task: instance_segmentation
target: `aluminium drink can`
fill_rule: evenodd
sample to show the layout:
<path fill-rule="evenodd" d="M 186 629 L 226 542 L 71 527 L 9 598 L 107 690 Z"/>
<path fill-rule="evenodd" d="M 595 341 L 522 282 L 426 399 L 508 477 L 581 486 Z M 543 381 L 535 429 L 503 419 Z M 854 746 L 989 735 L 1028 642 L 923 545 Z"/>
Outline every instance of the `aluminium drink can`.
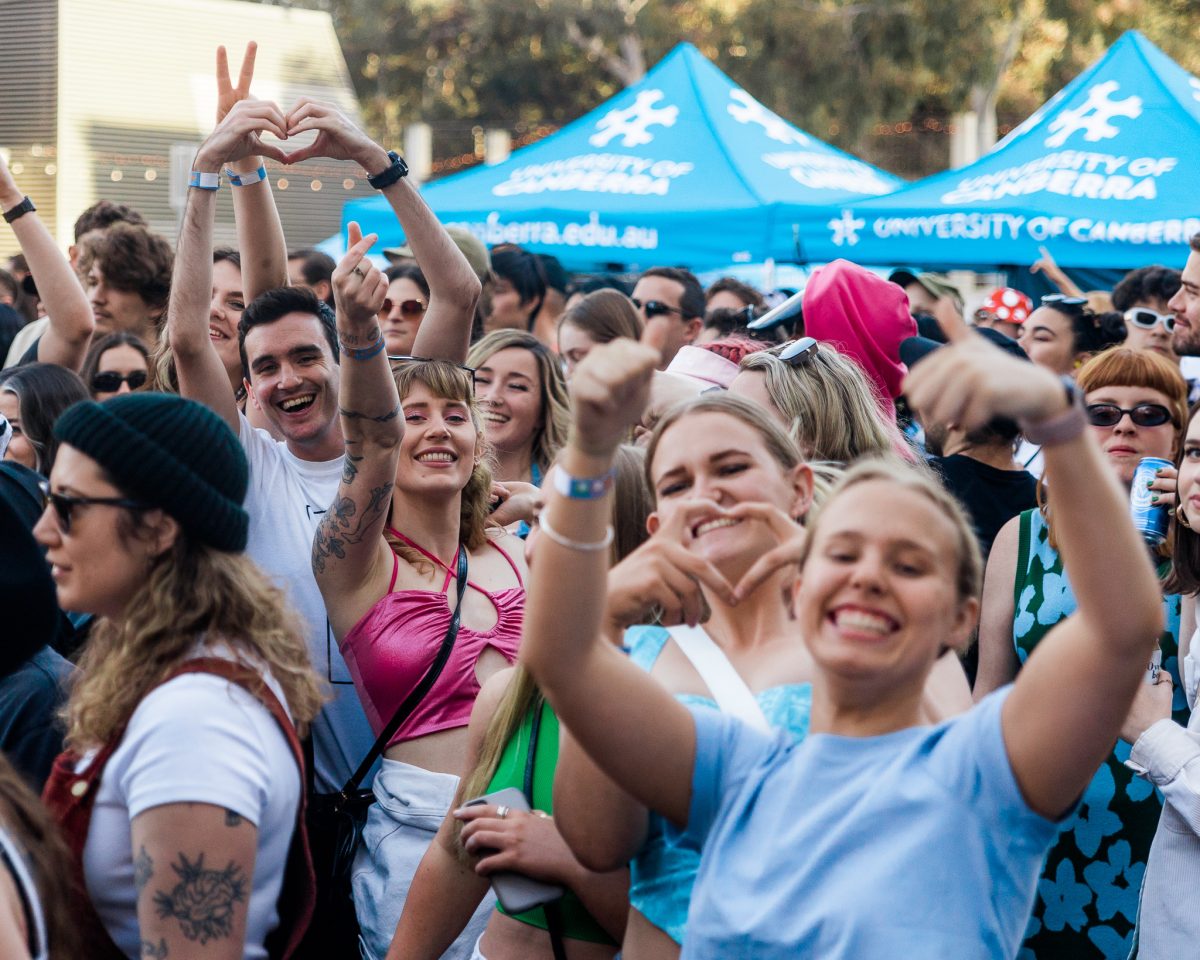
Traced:
<path fill-rule="evenodd" d="M 1149 489 L 1149 484 L 1154 481 L 1158 470 L 1167 467 L 1173 467 L 1172 461 L 1161 458 L 1147 457 L 1140 460 L 1136 468 L 1131 487 L 1130 502 L 1130 513 L 1134 524 L 1148 545 L 1157 546 L 1165 541 L 1167 535 L 1169 520 L 1169 514 L 1167 506 L 1151 502 L 1154 492 Z"/>

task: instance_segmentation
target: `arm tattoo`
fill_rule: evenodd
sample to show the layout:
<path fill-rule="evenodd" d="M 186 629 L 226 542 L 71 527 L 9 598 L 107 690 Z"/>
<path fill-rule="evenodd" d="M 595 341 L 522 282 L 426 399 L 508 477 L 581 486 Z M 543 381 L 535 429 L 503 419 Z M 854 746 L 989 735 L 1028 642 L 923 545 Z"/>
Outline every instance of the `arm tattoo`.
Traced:
<path fill-rule="evenodd" d="M 344 460 L 342 478 L 342 483 L 348 485 L 352 484 L 358 473 L 359 469 L 357 465 L 364 458 L 362 455 L 356 456 L 347 451 Z"/>
<path fill-rule="evenodd" d="M 338 330 L 338 340 L 340 345 L 351 350 L 359 348 L 365 345 L 373 345 L 378 341 L 381 335 L 380 327 L 376 325 L 361 335 L 351 331 Z"/>
<path fill-rule="evenodd" d="M 369 415 L 358 411 L 348 410 L 339 406 L 339 413 L 345 420 L 365 420 L 378 423 L 387 423 L 399 416 L 401 409 L 401 405 L 398 400 L 394 407 L 386 413 L 381 415 Z"/>
<path fill-rule="evenodd" d="M 169 951 L 164 938 L 161 937 L 157 945 L 148 940 L 141 940 L 141 955 L 142 960 L 165 960 L 168 956 Z"/>
<path fill-rule="evenodd" d="M 155 894 L 154 903 L 160 919 L 172 917 L 179 921 L 182 932 L 186 939 L 205 945 L 208 941 L 228 938 L 232 935 L 235 904 L 246 902 L 247 885 L 243 869 L 232 861 L 222 870 L 205 869 L 203 852 L 192 863 L 181 851 L 178 864 L 171 865 L 180 880 L 170 892 L 160 890 Z"/>
<path fill-rule="evenodd" d="M 385 512 L 389 503 L 394 484 L 388 483 L 372 489 L 360 516 L 358 506 L 352 497 L 338 496 L 320 523 L 314 536 L 312 559 L 315 572 L 324 573 L 327 557 L 345 559 L 345 545 L 362 542 L 365 528 L 369 527 L 374 519 Z"/>
<path fill-rule="evenodd" d="M 139 896 L 153 875 L 153 860 L 148 854 L 144 845 L 142 844 L 133 863 L 135 888 Z"/>
<path fill-rule="evenodd" d="M 228 827 L 238 827 L 244 822 L 244 818 L 232 810 L 226 809 L 224 819 L 225 825 Z"/>

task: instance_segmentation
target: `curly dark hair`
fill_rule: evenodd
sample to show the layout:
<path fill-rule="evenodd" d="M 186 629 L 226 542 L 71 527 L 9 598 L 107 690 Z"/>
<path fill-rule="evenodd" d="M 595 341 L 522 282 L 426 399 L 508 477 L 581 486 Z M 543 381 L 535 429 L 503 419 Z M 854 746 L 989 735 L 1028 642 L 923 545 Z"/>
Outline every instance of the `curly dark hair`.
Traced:
<path fill-rule="evenodd" d="M 80 273 L 85 277 L 94 264 L 98 266 L 108 283 L 118 290 L 137 293 L 153 308 L 164 309 L 168 302 L 174 255 L 166 239 L 143 226 L 119 221 L 103 233 L 89 239 L 85 244 L 80 260 Z"/>
<path fill-rule="evenodd" d="M 1160 300 L 1165 304 L 1177 293 L 1181 285 L 1181 271 L 1159 265 L 1152 265 L 1131 271 L 1119 282 L 1112 292 L 1112 301 L 1114 309 L 1122 313 L 1137 304 Z"/>

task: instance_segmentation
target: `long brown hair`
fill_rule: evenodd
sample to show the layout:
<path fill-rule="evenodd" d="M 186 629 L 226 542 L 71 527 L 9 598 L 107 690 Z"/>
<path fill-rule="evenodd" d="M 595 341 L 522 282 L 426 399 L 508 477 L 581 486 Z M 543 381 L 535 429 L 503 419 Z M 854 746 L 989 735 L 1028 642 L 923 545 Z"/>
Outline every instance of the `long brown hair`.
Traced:
<path fill-rule="evenodd" d="M 130 600 L 121 624 L 104 618 L 96 624 L 80 661 L 77 679 L 65 708 L 68 746 L 78 751 L 105 744 L 120 734 L 139 702 L 177 666 L 191 655 L 199 638 L 210 644 L 224 642 L 251 667 L 266 666 L 282 689 L 290 712 L 301 737 L 320 708 L 322 699 L 298 621 L 287 606 L 284 596 L 246 555 L 214 550 L 181 534 L 171 549 L 153 560 L 143 588 Z M 123 537 L 134 537 L 140 518 L 124 515 L 117 533 Z"/>
<path fill-rule="evenodd" d="M 49 813 L 7 759 L 0 753 L 0 825 L 21 851 L 29 868 L 44 915 L 50 960 L 74 960 L 81 955 L 76 918 L 72 915 L 71 906 L 75 896 L 71 879 L 73 873 L 69 851 Z"/>
<path fill-rule="evenodd" d="M 509 741 L 514 737 L 527 716 L 542 709 L 543 697 L 532 676 L 521 664 L 514 667 L 510 681 L 487 728 L 476 767 L 463 779 L 462 797 L 469 799 L 483 794 L 494 776 Z M 614 540 L 611 561 L 613 566 L 648 539 L 646 520 L 652 508 L 652 500 L 646 487 L 642 471 L 642 450 L 631 446 L 621 446 L 614 460 L 615 477 L 612 517 Z M 465 860 L 467 855 L 459 843 L 459 855 Z M 462 823 L 456 825 L 456 837 L 461 830 Z"/>
<path fill-rule="evenodd" d="M 1181 520 L 1184 492 L 1181 488 L 1178 492 L 1179 501 L 1171 540 L 1172 569 L 1163 589 L 1166 594 L 1178 593 L 1188 595 L 1194 595 L 1200 592 L 1200 532 Z M 1184 431 L 1185 436 L 1190 423 L 1200 412 L 1200 402 L 1191 408 Z M 1184 454 L 1182 442 L 1175 460 L 1177 470 L 1181 467 Z"/>

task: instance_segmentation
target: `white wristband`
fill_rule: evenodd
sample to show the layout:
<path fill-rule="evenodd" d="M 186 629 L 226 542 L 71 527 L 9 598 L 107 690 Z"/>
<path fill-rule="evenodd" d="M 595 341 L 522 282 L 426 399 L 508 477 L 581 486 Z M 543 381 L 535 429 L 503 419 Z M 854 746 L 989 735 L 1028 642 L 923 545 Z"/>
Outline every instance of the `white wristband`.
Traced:
<path fill-rule="evenodd" d="M 267 173 L 264 165 L 260 165 L 256 171 L 250 173 L 240 174 L 236 173 L 229 168 L 225 168 L 225 173 L 228 180 L 231 185 L 236 187 L 247 186 L 267 179 Z"/>

